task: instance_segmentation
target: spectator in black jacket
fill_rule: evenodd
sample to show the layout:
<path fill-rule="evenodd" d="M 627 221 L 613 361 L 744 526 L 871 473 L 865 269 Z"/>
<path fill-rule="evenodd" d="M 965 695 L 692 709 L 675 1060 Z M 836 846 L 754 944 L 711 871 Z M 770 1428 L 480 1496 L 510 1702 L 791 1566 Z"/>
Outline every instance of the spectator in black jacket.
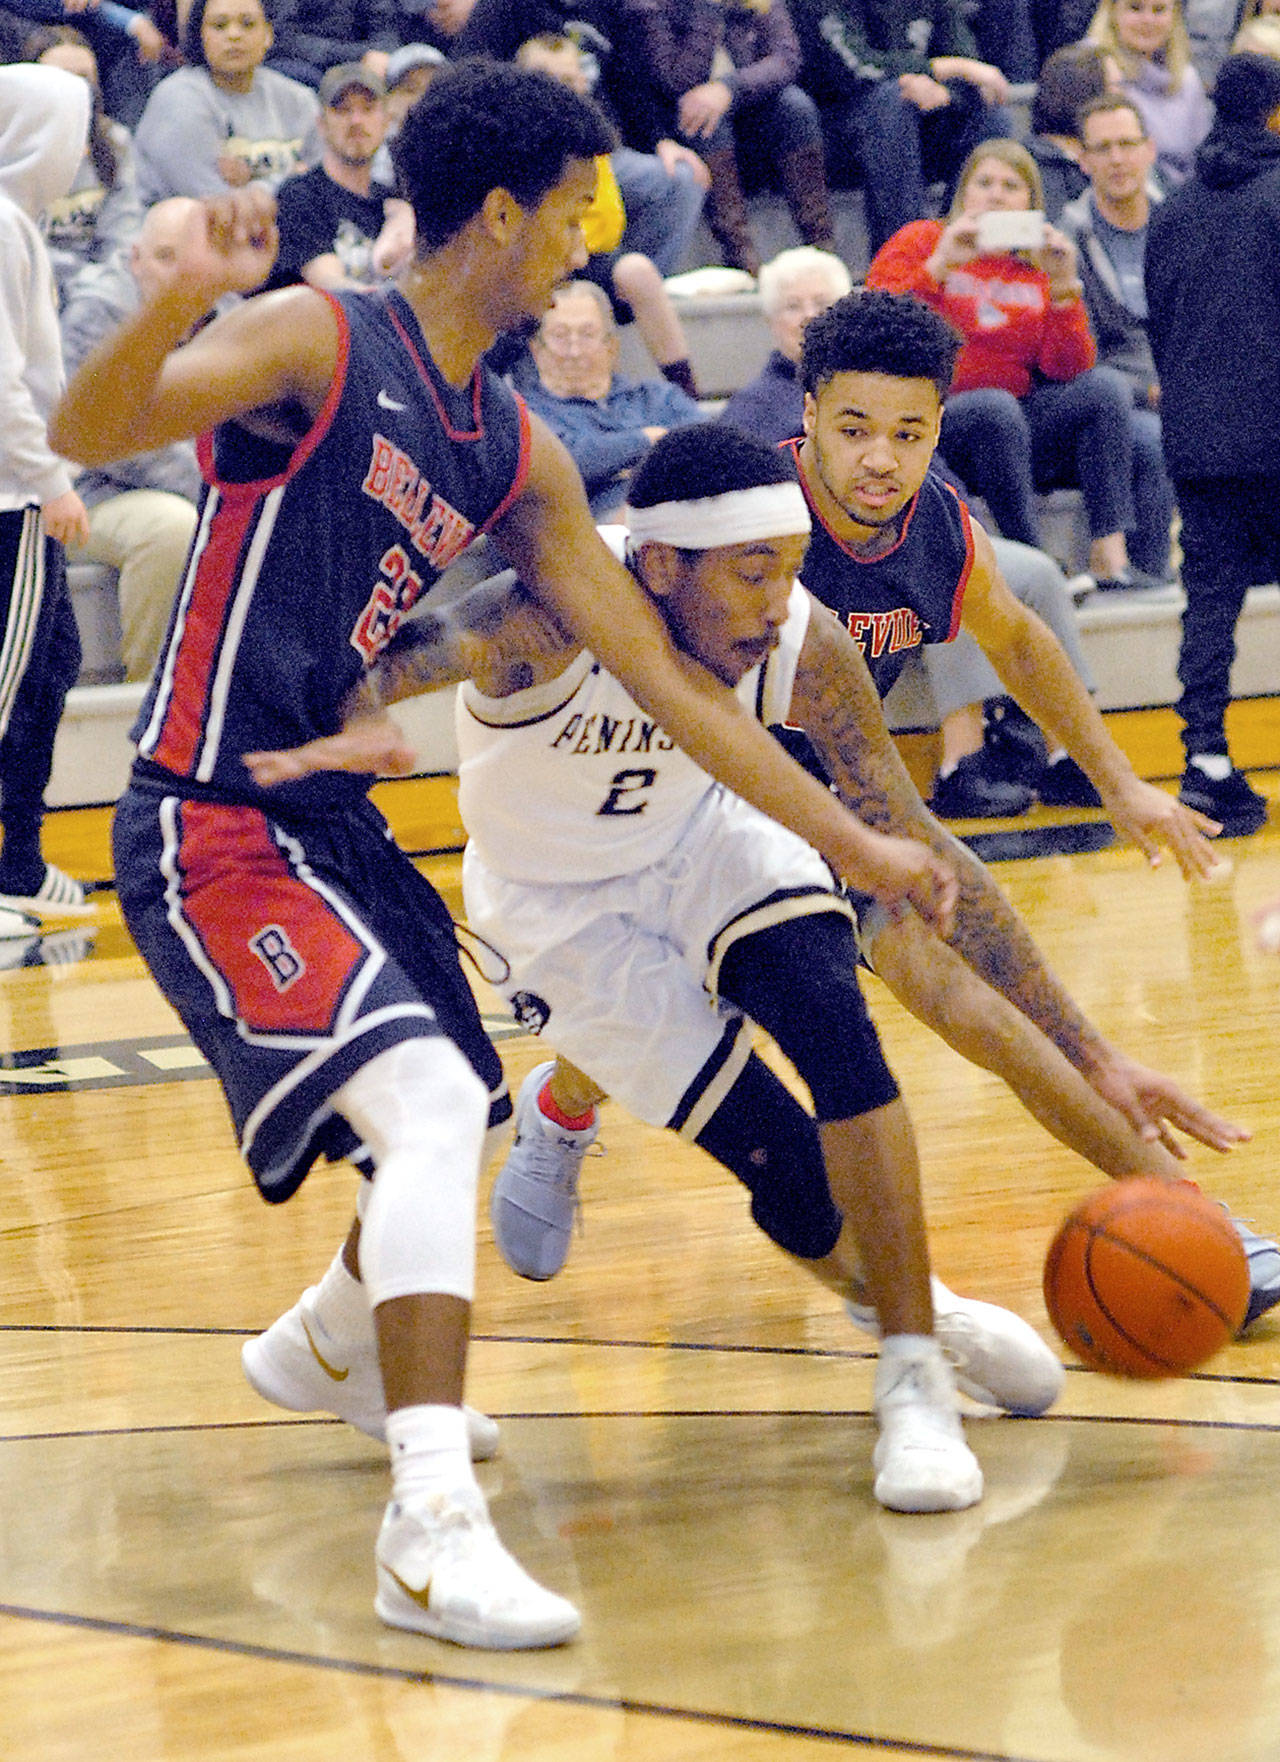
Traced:
<path fill-rule="evenodd" d="M 1182 514 L 1183 580 L 1187 598 L 1179 662 L 1185 767 L 1180 799 L 1220 821 L 1229 836 L 1255 832 L 1266 820 L 1266 802 L 1232 765 L 1224 726 L 1237 623 L 1248 586 L 1280 577 L 1280 259 L 1280 61 L 1244 53 L 1225 60 L 1215 85 L 1216 121 L 1196 155 L 1194 176 L 1161 205 L 1151 218 L 1146 257 L 1148 327 L 1160 383 L 1165 455 Z"/>
<path fill-rule="evenodd" d="M 401 43 L 401 22 L 396 0 L 273 0 L 271 17 L 274 29 L 274 41 L 267 66 L 316 89 L 330 67 L 364 60 L 369 69 L 383 77 L 388 55 Z M 407 34 L 411 40 L 421 33 L 411 29 Z"/>
<path fill-rule="evenodd" d="M 978 59 L 976 44 L 965 23 L 960 0 L 793 0 L 793 11 L 804 58 L 804 81 L 817 99 L 842 156 L 852 156 L 860 168 L 872 256 L 901 227 L 926 216 L 928 184 L 941 178 L 948 182 L 948 202 L 959 170 L 978 143 L 1008 133 L 998 108 L 1008 96 L 1008 84 L 1001 69 Z"/>
<path fill-rule="evenodd" d="M 663 134 L 674 134 L 702 157 L 711 175 L 705 218 L 729 264 L 755 275 L 761 262 L 750 232 L 739 174 L 739 147 L 781 187 L 803 242 L 834 251 L 833 229 L 819 118 L 813 99 L 797 84 L 802 58 L 785 0 L 620 0 L 631 76 L 646 86 Z"/>

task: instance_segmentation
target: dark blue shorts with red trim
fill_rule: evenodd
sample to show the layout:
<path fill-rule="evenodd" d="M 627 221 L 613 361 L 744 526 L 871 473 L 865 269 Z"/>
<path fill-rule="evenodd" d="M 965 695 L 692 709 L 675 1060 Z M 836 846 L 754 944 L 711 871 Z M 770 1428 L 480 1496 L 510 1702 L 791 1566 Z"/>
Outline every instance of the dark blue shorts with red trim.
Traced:
<path fill-rule="evenodd" d="M 473 994 L 460 967 L 453 923 L 442 900 L 391 838 L 383 818 L 367 799 L 322 820 L 272 819 L 254 806 L 183 797 L 154 780 L 135 778 L 117 806 L 113 832 L 117 888 L 126 923 L 153 976 L 222 1082 L 242 1151 L 265 1198 L 278 1202 L 293 1194 L 317 1155 L 337 1159 L 355 1151 L 356 1137 L 330 1104 L 335 1091 L 379 1052 L 405 1039 L 445 1036 L 458 1046 L 491 1093 L 490 1125 L 502 1122 L 512 1112 L 500 1061 L 483 1028 Z"/>

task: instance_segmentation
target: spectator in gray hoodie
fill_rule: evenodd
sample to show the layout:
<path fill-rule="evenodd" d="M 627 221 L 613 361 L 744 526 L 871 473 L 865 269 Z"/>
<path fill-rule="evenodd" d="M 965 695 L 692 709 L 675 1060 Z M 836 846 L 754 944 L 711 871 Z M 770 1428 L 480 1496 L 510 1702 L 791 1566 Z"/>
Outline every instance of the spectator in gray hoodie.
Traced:
<path fill-rule="evenodd" d="M 0 68 L 0 524 L 0 823 L 0 934 L 29 933 L 31 924 L 18 913 L 70 917 L 87 911 L 83 887 L 43 858 L 40 838 L 55 737 L 67 692 L 80 670 L 80 643 L 66 583 L 63 545 L 87 536 L 87 511 L 72 486 L 71 468 L 48 445 L 46 424 L 64 383 L 54 279 L 36 217 L 70 188 L 84 151 L 91 98 L 85 81 L 61 69 L 16 64 Z"/>

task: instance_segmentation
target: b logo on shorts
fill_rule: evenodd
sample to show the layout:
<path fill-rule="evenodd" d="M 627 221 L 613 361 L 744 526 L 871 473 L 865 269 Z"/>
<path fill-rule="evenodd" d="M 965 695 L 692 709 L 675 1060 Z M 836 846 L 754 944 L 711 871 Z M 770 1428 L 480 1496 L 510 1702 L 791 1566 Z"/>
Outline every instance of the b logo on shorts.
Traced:
<path fill-rule="evenodd" d="M 544 999 L 529 991 L 518 991 L 511 997 L 511 1007 L 518 1022 L 530 1032 L 534 1034 L 540 1033 L 548 1020 L 551 1012 L 550 1006 Z"/>
<path fill-rule="evenodd" d="M 285 931 L 279 925 L 267 925 L 249 940 L 249 945 L 267 969 L 277 992 L 283 993 L 305 973 L 307 965 L 291 944 Z"/>

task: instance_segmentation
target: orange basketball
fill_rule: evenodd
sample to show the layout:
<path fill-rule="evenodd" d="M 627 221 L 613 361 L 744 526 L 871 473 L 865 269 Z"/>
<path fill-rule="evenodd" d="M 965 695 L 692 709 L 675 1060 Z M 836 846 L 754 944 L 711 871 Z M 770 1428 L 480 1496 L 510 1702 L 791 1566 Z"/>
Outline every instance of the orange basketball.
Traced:
<path fill-rule="evenodd" d="M 1233 1337 L 1243 1321 L 1249 1297 L 1249 1271 L 1243 1247 L 1225 1212 L 1188 1183 L 1141 1177 L 1109 1183 L 1091 1195 L 1065 1219 L 1048 1253 L 1044 1274 L 1044 1295 L 1050 1319 L 1068 1347 L 1086 1363 L 1103 1372 L 1140 1378 L 1160 1378 L 1183 1374 L 1201 1365 Z"/>

